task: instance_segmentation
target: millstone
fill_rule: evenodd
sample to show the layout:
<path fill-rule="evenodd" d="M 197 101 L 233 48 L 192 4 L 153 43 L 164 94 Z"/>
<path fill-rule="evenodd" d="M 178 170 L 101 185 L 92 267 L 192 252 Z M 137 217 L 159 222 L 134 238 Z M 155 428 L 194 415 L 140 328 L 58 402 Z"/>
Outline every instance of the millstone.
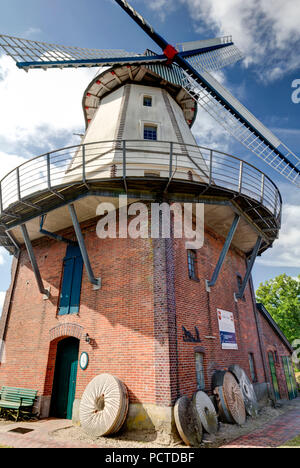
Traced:
<path fill-rule="evenodd" d="M 234 424 L 235 422 L 232 418 L 230 413 L 227 407 L 224 397 L 223 387 L 221 386 L 214 389 L 214 393 L 218 408 L 218 418 L 224 423 L 230 424 Z"/>
<path fill-rule="evenodd" d="M 213 391 L 217 397 L 219 410 L 219 415 L 221 420 L 226 423 L 235 423 L 242 426 L 246 421 L 246 413 L 244 401 L 242 393 L 240 388 L 235 378 L 230 372 L 226 372 L 223 383 L 222 387 L 218 387 Z"/>
<path fill-rule="evenodd" d="M 174 416 L 177 429 L 182 439 L 186 445 L 194 447 L 199 447 L 202 441 L 202 426 L 199 422 L 195 414 L 191 401 L 186 395 L 178 399 L 174 407 Z"/>
<path fill-rule="evenodd" d="M 218 430 L 218 424 L 217 415 L 213 404 L 207 394 L 201 391 L 199 391 L 194 394 L 193 398 L 193 402 L 194 408 L 199 417 L 205 431 L 210 434 L 215 434 Z"/>
<path fill-rule="evenodd" d="M 126 418 L 128 410 L 128 395 L 126 387 L 119 379 L 109 374 L 101 374 L 93 379 L 86 388 L 82 397 L 80 405 L 80 419 L 81 425 L 85 432 L 94 437 L 98 437 L 115 433 L 120 430 Z"/>
<path fill-rule="evenodd" d="M 246 373 L 239 365 L 233 365 L 229 367 L 229 371 L 234 375 L 238 382 L 243 395 L 246 411 L 249 416 L 254 417 L 258 417 L 258 404 L 255 392 L 253 386 Z"/>
<path fill-rule="evenodd" d="M 223 385 L 224 379 L 226 372 L 227 371 L 215 371 L 212 377 L 212 388 L 213 390 L 218 387 L 220 387 Z"/>

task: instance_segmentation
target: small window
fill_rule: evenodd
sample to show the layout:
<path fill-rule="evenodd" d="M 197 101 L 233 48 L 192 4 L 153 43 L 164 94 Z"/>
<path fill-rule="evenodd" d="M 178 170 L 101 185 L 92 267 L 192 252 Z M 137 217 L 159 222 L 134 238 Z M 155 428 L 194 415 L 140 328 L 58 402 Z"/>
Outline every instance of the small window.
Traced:
<path fill-rule="evenodd" d="M 204 364 L 204 355 L 201 353 L 195 353 L 196 367 L 196 376 L 197 386 L 197 390 L 205 390 L 205 383 Z"/>
<path fill-rule="evenodd" d="M 80 305 L 81 288 L 83 268 L 83 261 L 79 246 L 68 246 L 66 256 L 64 259 L 63 269 L 63 273 L 59 307 L 58 315 L 78 314 Z"/>
<path fill-rule="evenodd" d="M 144 128 L 144 140 L 158 141 L 157 140 L 157 126 L 151 125 L 145 125 Z"/>
<path fill-rule="evenodd" d="M 152 97 L 148 96 L 144 96 L 143 101 L 143 105 L 146 107 L 152 107 Z"/>
<path fill-rule="evenodd" d="M 253 353 L 249 353 L 249 362 L 251 377 L 253 383 L 257 382 L 257 378 L 256 371 L 255 362 Z"/>
<path fill-rule="evenodd" d="M 198 280 L 197 271 L 197 255 L 196 251 L 192 250 L 188 250 L 188 262 L 189 278 L 191 279 Z"/>

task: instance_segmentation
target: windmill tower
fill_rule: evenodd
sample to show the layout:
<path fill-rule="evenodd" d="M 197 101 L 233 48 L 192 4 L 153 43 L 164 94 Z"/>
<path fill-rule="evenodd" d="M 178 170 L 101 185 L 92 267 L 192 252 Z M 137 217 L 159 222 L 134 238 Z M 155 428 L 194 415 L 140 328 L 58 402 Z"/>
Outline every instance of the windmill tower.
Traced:
<path fill-rule="evenodd" d="M 299 187 L 299 159 L 213 78 L 209 72 L 239 60 L 242 56 L 229 37 L 183 44 L 174 49 L 126 2 L 115 0 L 163 50 L 162 56 L 147 50 L 144 55 L 118 51 L 107 51 L 73 48 L 0 36 L 0 44 L 21 69 L 110 66 L 90 83 L 82 98 L 86 130 L 80 145 L 55 151 L 30 160 L 7 175 L 1 182 L 0 243 L 15 255 L 12 284 L 7 296 L 0 331 L 6 350 L 6 361 L 0 365 L 0 381 L 4 384 L 38 389 L 37 409 L 41 417 L 52 415 L 77 420 L 80 401 L 85 387 L 97 374 L 110 373 L 121 379 L 129 389 L 130 407 L 127 423 L 128 429 L 153 428 L 170 432 L 172 428 L 172 408 L 179 395 L 193 393 L 197 387 L 211 392 L 211 378 L 215 370 L 237 363 L 249 370 L 249 355 L 254 355 L 259 382 L 266 381 L 266 362 L 255 310 L 253 289 L 249 280 L 256 257 L 270 247 L 278 236 L 281 219 L 281 196 L 273 181 L 255 167 L 235 157 L 213 149 L 198 146 L 191 131 L 199 104 L 245 146 Z M 203 203 L 205 218 L 205 244 L 199 251 L 185 248 L 185 238 L 99 239 L 96 234 L 99 203 L 109 203 L 120 214 L 119 195 L 126 197 L 125 205 L 138 201 L 146 203 Z M 224 313 L 232 322 L 230 331 L 222 328 Z"/>

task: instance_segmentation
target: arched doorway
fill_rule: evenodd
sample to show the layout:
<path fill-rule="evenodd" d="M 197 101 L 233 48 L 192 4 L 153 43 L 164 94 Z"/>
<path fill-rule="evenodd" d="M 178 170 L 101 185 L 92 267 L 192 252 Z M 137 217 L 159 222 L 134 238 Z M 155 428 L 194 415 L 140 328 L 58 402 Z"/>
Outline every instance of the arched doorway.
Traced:
<path fill-rule="evenodd" d="M 58 343 L 57 350 L 53 386 L 51 402 L 51 408 L 50 415 L 56 417 L 66 419 L 72 419 L 73 404 L 75 399 L 76 383 L 78 364 L 79 340 L 75 338 L 71 337 L 63 340 Z"/>

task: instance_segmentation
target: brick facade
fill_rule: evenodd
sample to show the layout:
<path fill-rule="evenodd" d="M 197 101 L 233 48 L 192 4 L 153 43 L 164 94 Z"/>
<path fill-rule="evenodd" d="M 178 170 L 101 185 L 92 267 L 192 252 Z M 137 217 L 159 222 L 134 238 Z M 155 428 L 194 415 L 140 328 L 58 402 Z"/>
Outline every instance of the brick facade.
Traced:
<path fill-rule="evenodd" d="M 265 317 L 261 314 L 259 314 L 259 318 L 261 326 L 263 339 L 265 356 L 268 363 L 268 353 L 271 352 L 273 353 L 280 396 L 282 400 L 288 398 L 288 392 L 284 370 L 282 361 L 282 357 L 286 356 L 290 356 L 291 352 L 290 350 L 277 335 L 273 331 Z M 272 381 L 271 376 L 270 367 L 267 365 L 268 379 L 270 383 Z"/>
<path fill-rule="evenodd" d="M 71 335 L 80 340 L 79 356 L 85 350 L 89 355 L 89 364 L 85 372 L 78 368 L 76 391 L 76 400 L 80 398 L 86 386 L 95 375 L 108 372 L 117 376 L 127 385 L 131 403 L 155 404 L 159 406 L 171 406 L 181 394 L 191 396 L 196 389 L 195 352 L 204 352 L 205 388 L 211 394 L 211 377 L 216 369 L 225 369 L 231 364 L 240 364 L 250 375 L 249 352 L 254 356 L 258 382 L 265 382 L 264 366 L 259 343 L 253 298 L 248 284 L 245 293 L 245 300 L 236 302 L 233 298 L 238 286 L 236 274 L 244 275 L 246 267 L 244 256 L 234 248 L 230 249 L 216 286 L 208 293 L 205 286 L 205 280 L 210 279 L 225 240 L 207 229 L 205 235 L 205 246 L 197 252 L 197 281 L 189 278 L 187 252 L 183 240 L 157 239 L 114 239 L 100 240 L 96 234 L 96 220 L 81 225 L 95 275 L 102 278 L 102 289 L 94 291 L 84 270 L 79 315 L 57 316 L 66 244 L 45 238 L 33 243 L 35 253 L 45 286 L 51 288 L 51 300 L 44 300 L 38 290 L 27 252 L 22 249 L 18 269 L 14 263 L 14 271 L 16 275 L 14 291 L 9 293 L 10 305 L 2 318 L 2 329 L 8 314 L 4 338 L 6 346 L 6 361 L 0 365 L 0 385 L 10 385 L 37 389 L 40 395 L 50 397 L 52 390 L 57 345 L 60 340 Z M 233 312 L 239 350 L 221 350 L 217 315 L 217 308 Z M 276 344 L 280 355 L 286 352 L 273 330 L 262 321 L 261 326 L 263 331 L 266 350 Z M 201 343 L 183 341 L 183 328 L 195 334 L 195 326 L 199 330 Z M 73 230 L 61 233 L 67 237 L 74 238 Z M 86 332 L 91 337 L 91 344 L 87 343 L 84 339 Z M 280 373 L 279 380 L 285 378 Z"/>

